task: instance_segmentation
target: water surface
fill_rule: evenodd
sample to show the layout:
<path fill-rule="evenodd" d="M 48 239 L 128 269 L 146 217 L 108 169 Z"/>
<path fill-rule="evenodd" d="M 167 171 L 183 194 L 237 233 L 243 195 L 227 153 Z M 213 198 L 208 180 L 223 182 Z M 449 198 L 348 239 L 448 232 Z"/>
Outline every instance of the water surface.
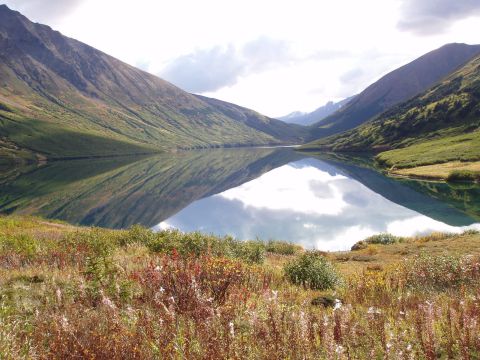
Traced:
<path fill-rule="evenodd" d="M 44 166 L 18 169 L 0 174 L 0 211 L 4 213 L 30 214 L 63 220 L 77 224 L 117 228 L 126 228 L 136 223 L 159 229 L 174 227 L 184 231 L 198 230 L 219 235 L 229 234 L 240 239 L 278 239 L 326 250 L 346 249 L 357 241 L 375 233 L 384 232 L 407 236 L 435 231 L 457 232 L 467 228 L 480 228 L 480 187 L 473 185 L 450 186 L 446 184 L 389 179 L 370 167 L 368 162 L 354 163 L 301 154 L 289 149 L 260 149 L 256 148 L 198 151 L 138 158 L 132 157 L 109 159 L 65 161 L 51 163 Z"/>

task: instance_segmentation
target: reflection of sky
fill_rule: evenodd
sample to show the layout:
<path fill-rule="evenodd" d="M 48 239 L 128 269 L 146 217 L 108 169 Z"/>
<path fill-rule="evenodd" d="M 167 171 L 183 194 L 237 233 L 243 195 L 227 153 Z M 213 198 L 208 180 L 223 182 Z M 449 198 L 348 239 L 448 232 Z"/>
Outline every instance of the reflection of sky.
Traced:
<path fill-rule="evenodd" d="M 342 174 L 333 167 L 317 160 L 308 159 L 292 163 L 273 170 L 254 180 L 216 195 L 194 202 L 177 214 L 158 225 L 157 228 L 175 227 L 183 231 L 191 231 L 198 230 L 221 235 L 228 234 L 240 239 L 252 239 L 256 238 L 284 240 L 301 244 L 306 247 L 313 247 L 325 250 L 348 249 L 353 243 L 366 237 L 381 232 L 389 232 L 397 235 L 408 236 L 436 231 L 446 231 L 453 232 L 463 230 L 445 224 L 394 203 L 377 194 L 357 181 Z"/>

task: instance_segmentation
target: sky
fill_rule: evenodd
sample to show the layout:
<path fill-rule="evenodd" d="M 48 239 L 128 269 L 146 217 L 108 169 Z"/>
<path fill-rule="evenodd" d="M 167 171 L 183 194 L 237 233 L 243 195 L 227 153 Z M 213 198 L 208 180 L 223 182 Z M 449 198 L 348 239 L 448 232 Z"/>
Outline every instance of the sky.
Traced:
<path fill-rule="evenodd" d="M 294 111 L 310 112 L 329 101 L 337 101 L 358 93 L 385 74 L 446 43 L 457 42 L 473 44 L 480 43 L 480 0 L 241 0 L 137 0 L 133 2 L 124 0 L 6 0 L 6 4 L 11 8 L 19 11 L 34 21 L 46 24 L 68 36 L 75 38 L 124 61 L 163 78 L 187 91 L 213 97 L 247 107 L 269 116 L 278 117 Z"/>

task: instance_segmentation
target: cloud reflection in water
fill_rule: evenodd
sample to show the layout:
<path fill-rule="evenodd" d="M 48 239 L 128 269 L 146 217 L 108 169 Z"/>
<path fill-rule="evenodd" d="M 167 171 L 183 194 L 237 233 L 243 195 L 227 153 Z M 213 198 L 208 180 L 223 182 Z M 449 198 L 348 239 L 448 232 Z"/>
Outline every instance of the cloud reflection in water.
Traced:
<path fill-rule="evenodd" d="M 450 226 L 392 202 L 371 190 L 358 181 L 351 178 L 324 162 L 313 159 L 304 159 L 273 170 L 249 182 L 216 195 L 194 202 L 178 213 L 160 224 L 157 228 L 171 226 L 184 231 L 200 231 L 222 235 L 229 234 L 240 239 L 277 239 L 298 243 L 306 247 L 327 250 L 340 250 L 347 249 L 355 242 L 373 234 L 383 232 L 390 232 L 396 235 L 408 236 L 435 231 L 459 232 L 464 228 Z M 471 227 L 480 228 L 477 224 Z"/>

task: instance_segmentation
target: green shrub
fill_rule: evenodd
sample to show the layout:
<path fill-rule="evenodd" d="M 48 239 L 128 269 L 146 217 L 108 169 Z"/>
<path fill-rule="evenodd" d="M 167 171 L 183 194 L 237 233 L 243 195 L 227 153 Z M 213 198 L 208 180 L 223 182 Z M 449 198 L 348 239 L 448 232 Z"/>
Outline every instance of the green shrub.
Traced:
<path fill-rule="evenodd" d="M 336 269 L 330 261 L 328 261 L 324 255 L 315 251 L 308 251 L 285 265 L 284 269 L 287 279 L 294 284 L 303 286 L 307 288 L 319 290 L 333 289 L 340 281 L 339 275 Z"/>
<path fill-rule="evenodd" d="M 299 245 L 294 244 L 280 241 L 271 240 L 266 243 L 266 251 L 270 253 L 282 255 L 293 255 L 302 250 L 303 248 Z"/>
<path fill-rule="evenodd" d="M 244 242 L 238 241 L 235 246 L 233 250 L 233 254 L 235 258 L 241 259 L 249 263 L 257 263 L 259 264 L 263 262 L 265 258 L 265 247 L 263 243 L 258 241 L 246 241 Z"/>
<path fill-rule="evenodd" d="M 0 236 L 0 251 L 12 251 L 19 254 L 24 255 L 28 257 L 35 255 L 39 250 L 39 245 L 37 240 L 30 236 L 26 234 L 20 234 L 22 235 L 6 236 Z"/>
<path fill-rule="evenodd" d="M 357 242 L 351 247 L 351 251 L 357 251 L 365 249 L 368 247 L 368 243 L 365 241 L 362 240 Z"/>
<path fill-rule="evenodd" d="M 450 172 L 446 180 L 450 182 L 461 181 L 480 181 L 480 172 L 465 170 L 455 170 L 451 172 Z"/>
<path fill-rule="evenodd" d="M 406 286 L 413 288 L 421 289 L 424 291 L 429 290 L 444 291 L 450 288 L 459 288 L 463 286 L 477 284 L 480 274 L 480 263 L 478 257 L 468 256 L 436 255 L 420 254 L 411 259 L 405 261 L 401 269 L 400 273 L 404 280 Z"/>
<path fill-rule="evenodd" d="M 250 263 L 262 263 L 265 256 L 265 243 L 258 241 L 242 241 L 236 240 L 229 236 L 219 237 L 212 235 L 203 234 L 199 232 L 184 233 L 175 229 L 161 231 L 153 235 L 152 239 L 146 244 L 150 251 L 157 253 L 170 253 L 175 250 L 179 254 L 184 257 L 192 256 L 197 257 L 204 255 L 217 256 L 221 256 L 240 259 Z"/>
<path fill-rule="evenodd" d="M 385 233 L 379 233 L 381 234 L 374 235 L 369 237 L 364 240 L 367 244 L 378 244 L 385 245 L 397 243 L 405 241 L 404 240 L 404 238 L 392 235 L 393 234 Z"/>
<path fill-rule="evenodd" d="M 480 231 L 475 229 L 469 229 L 464 231 L 463 231 L 462 235 L 476 235 L 480 234 Z"/>
<path fill-rule="evenodd" d="M 151 229 L 144 227 L 140 225 L 134 225 L 126 231 L 122 233 L 118 240 L 119 245 L 123 246 L 131 244 L 140 244 L 147 245 L 151 243 L 155 239 L 156 235 Z"/>

